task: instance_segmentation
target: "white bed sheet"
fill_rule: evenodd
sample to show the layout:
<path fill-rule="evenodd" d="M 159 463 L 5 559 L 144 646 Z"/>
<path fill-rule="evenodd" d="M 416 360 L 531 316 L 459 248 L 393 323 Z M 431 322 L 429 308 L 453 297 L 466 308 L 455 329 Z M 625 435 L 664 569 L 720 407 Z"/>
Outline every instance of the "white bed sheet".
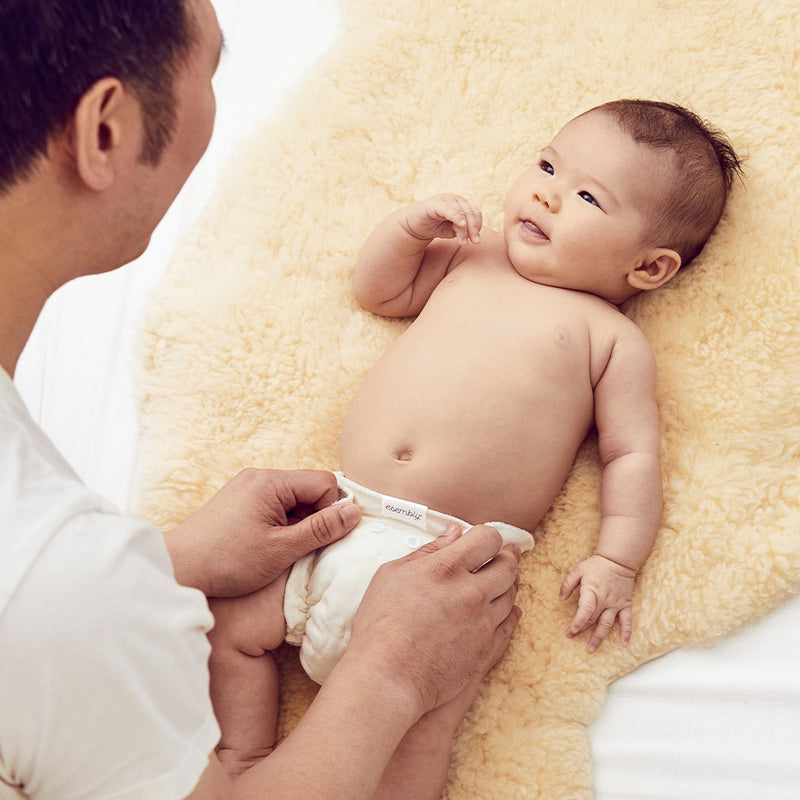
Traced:
<path fill-rule="evenodd" d="M 207 154 L 155 234 L 148 252 L 132 265 L 111 274 L 80 279 L 60 290 L 47 304 L 19 364 L 15 381 L 33 414 L 87 483 L 125 509 L 130 507 L 137 456 L 137 421 L 132 389 L 132 349 L 140 316 L 149 292 L 212 189 L 215 178 L 236 141 L 270 113 L 299 76 L 310 67 L 337 35 L 337 0 L 216 0 L 215 4 L 228 44 L 216 81 L 219 110 L 215 134 Z M 796 598 L 755 626 L 712 647 L 682 650 L 650 663 L 612 686 L 607 703 L 591 729 L 597 800 L 798 800 L 800 789 L 800 598 Z"/>

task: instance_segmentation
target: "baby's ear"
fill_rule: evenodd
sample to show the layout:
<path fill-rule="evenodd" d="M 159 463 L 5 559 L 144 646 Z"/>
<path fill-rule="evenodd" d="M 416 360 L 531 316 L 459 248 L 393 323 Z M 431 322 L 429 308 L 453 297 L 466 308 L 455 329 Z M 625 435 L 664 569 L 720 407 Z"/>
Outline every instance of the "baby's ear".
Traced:
<path fill-rule="evenodd" d="M 638 291 L 647 291 L 660 287 L 672 278 L 677 272 L 681 265 L 681 257 L 676 251 L 666 248 L 655 248 L 648 252 L 642 264 L 626 276 L 629 284 Z"/>

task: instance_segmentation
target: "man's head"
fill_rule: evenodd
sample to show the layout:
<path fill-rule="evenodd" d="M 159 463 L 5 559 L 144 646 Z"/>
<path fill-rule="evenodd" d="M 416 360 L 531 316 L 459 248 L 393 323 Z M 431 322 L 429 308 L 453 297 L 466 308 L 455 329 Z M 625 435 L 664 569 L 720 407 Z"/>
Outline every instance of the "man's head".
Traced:
<path fill-rule="evenodd" d="M 658 288 L 698 253 L 718 221 L 739 162 L 725 138 L 678 106 L 642 101 L 619 101 L 591 109 L 567 123 L 542 151 L 536 163 L 522 174 L 508 195 L 504 227 L 509 259 L 522 276 L 540 283 L 588 292 L 618 304 L 639 291 Z"/>
<path fill-rule="evenodd" d="M 43 304 L 56 288 L 77 277 L 111 270 L 137 258 L 145 250 L 153 232 L 200 159 L 211 139 L 216 109 L 213 81 L 222 48 L 222 36 L 211 0 L 0 0 L 0 282 L 0 364 L 11 374 Z"/>
<path fill-rule="evenodd" d="M 144 134 L 140 157 L 143 163 L 156 165 L 165 146 L 169 141 L 175 125 L 174 78 L 198 41 L 196 21 L 186 0 L 0 0 L 0 193 L 30 174 L 39 158 L 45 155 L 50 141 L 64 130 L 84 93 L 101 78 L 115 76 L 135 94 L 141 106 Z"/>

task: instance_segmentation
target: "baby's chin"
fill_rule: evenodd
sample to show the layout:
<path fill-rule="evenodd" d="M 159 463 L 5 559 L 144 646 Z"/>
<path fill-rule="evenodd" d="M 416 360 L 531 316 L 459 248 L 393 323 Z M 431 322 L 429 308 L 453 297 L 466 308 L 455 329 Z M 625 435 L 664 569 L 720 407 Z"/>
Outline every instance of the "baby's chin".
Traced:
<path fill-rule="evenodd" d="M 509 260 L 512 266 L 519 276 L 526 280 L 536 284 L 553 288 L 574 289 L 575 287 L 568 285 L 568 282 L 559 279 L 559 276 L 542 273 L 531 269 L 530 265 L 519 265 L 509 258 Z"/>

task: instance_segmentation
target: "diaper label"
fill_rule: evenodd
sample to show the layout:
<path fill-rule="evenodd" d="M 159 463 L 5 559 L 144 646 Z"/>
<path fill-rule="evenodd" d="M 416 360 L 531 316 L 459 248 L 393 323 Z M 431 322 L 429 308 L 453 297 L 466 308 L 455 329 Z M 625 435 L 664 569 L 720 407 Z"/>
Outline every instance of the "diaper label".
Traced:
<path fill-rule="evenodd" d="M 400 519 L 422 529 L 426 529 L 427 525 L 426 515 L 428 510 L 426 506 L 404 500 L 382 495 L 382 516 Z"/>

